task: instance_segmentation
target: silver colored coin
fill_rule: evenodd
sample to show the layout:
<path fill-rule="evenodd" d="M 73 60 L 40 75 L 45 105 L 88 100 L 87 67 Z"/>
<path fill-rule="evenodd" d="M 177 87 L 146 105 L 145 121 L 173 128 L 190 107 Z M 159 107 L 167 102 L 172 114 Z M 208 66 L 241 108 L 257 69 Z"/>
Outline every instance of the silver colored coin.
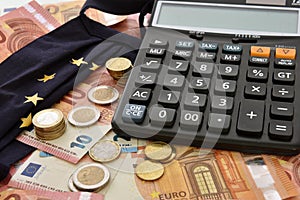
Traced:
<path fill-rule="evenodd" d="M 100 188 L 106 184 L 109 180 L 110 176 L 110 174 L 107 168 L 103 165 L 99 163 L 89 163 L 91 164 L 86 164 L 78 168 L 74 173 L 73 178 L 73 182 L 76 187 L 83 190 L 96 190 Z"/>
<path fill-rule="evenodd" d="M 79 192 L 79 191 L 75 186 L 73 182 L 73 174 L 69 177 L 68 184 L 68 189 L 69 187 L 70 191 L 75 192 Z"/>
<path fill-rule="evenodd" d="M 113 103 L 115 101 L 119 98 L 119 94 L 118 90 L 110 86 L 102 85 L 90 89 L 88 93 L 88 97 L 91 102 L 102 105 Z"/>
<path fill-rule="evenodd" d="M 121 152 L 121 148 L 118 143 L 108 140 L 100 140 L 102 141 L 98 141 L 89 151 L 89 156 L 94 160 L 98 162 L 109 162 L 114 160 L 118 158 Z"/>
<path fill-rule="evenodd" d="M 71 110 L 68 115 L 68 121 L 72 124 L 76 126 L 83 127 L 92 125 L 97 122 L 100 117 L 101 113 L 100 112 L 97 108 L 89 106 L 80 106 Z"/>

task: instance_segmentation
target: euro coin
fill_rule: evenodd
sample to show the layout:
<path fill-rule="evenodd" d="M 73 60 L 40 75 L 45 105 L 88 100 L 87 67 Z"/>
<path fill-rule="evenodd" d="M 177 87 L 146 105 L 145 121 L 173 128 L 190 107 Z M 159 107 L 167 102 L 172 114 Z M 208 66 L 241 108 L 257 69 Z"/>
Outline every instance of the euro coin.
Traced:
<path fill-rule="evenodd" d="M 71 110 L 68 115 L 68 121 L 75 126 L 82 127 L 88 126 L 92 125 L 97 122 L 100 117 L 100 112 L 97 108 L 89 106 L 80 106 Z"/>
<path fill-rule="evenodd" d="M 137 165 L 136 170 L 136 174 L 140 179 L 148 181 L 153 181 L 159 179 L 164 173 L 164 168 L 162 164 L 157 162 L 153 162 L 148 160 L 146 160 Z"/>
<path fill-rule="evenodd" d="M 170 145 L 164 142 L 156 141 L 158 142 L 153 142 L 147 145 L 146 146 L 144 151 L 147 158 L 154 161 L 162 161 L 167 159 L 171 156 L 172 152 L 172 149 Z"/>
<path fill-rule="evenodd" d="M 115 57 L 117 58 L 112 58 L 108 60 L 105 64 L 106 68 L 110 74 L 114 79 L 119 80 L 125 73 L 131 69 L 132 65 L 131 61 L 129 59 L 122 57 Z"/>
<path fill-rule="evenodd" d="M 69 187 L 70 191 L 75 192 L 79 192 L 79 191 L 75 186 L 73 182 L 73 174 L 72 174 L 69 179 L 68 182 L 68 189 Z"/>
<path fill-rule="evenodd" d="M 174 160 L 176 156 L 177 155 L 176 150 L 173 146 L 171 146 L 172 150 L 171 156 L 165 160 L 161 160 L 160 162 L 164 164 L 167 163 L 168 163 Z"/>
<path fill-rule="evenodd" d="M 121 152 L 121 148 L 119 144 L 113 141 L 107 140 L 99 140 L 89 151 L 89 155 L 94 161 L 101 162 L 109 162 L 114 160 L 118 158 Z"/>
<path fill-rule="evenodd" d="M 101 105 L 113 103 L 115 101 L 119 98 L 119 94 L 118 90 L 110 86 L 102 85 L 103 86 L 98 86 L 93 88 L 89 90 L 88 95 L 89 100 L 97 104 L 101 104 Z"/>
<path fill-rule="evenodd" d="M 109 180 L 110 174 L 107 168 L 101 164 L 97 163 L 89 163 L 91 164 L 86 164 L 78 168 L 74 173 L 73 178 L 73 182 L 76 187 L 83 190 L 96 190 L 104 186 Z"/>
<path fill-rule="evenodd" d="M 39 112 L 35 114 L 32 120 L 33 125 L 36 127 L 44 129 L 50 128 L 50 129 L 58 125 L 62 122 L 63 118 L 63 113 L 58 109 L 50 108 L 52 109 L 46 109 Z"/>

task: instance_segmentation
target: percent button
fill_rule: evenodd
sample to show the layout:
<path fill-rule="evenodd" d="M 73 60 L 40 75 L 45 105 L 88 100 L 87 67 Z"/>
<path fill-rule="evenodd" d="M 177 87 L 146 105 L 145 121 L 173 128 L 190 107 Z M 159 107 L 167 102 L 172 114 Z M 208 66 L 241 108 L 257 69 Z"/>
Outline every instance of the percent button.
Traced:
<path fill-rule="evenodd" d="M 248 69 L 247 76 L 247 80 L 250 81 L 267 82 L 268 78 L 268 68 L 249 67 Z"/>

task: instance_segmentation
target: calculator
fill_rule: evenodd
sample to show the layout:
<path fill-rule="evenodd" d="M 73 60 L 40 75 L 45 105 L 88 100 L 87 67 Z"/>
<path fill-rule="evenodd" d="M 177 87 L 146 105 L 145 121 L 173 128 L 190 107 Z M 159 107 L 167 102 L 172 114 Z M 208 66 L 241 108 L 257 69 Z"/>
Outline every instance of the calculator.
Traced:
<path fill-rule="evenodd" d="M 232 150 L 250 153 L 261 153 L 285 155 L 293 155 L 300 152 L 300 29 L 299 23 L 300 13 L 299 1 L 276 0 L 281 5 L 272 5 L 269 0 L 267 5 L 262 5 L 260 1 L 251 0 L 243 1 L 179 1 L 157 0 L 154 6 L 150 24 L 146 31 L 144 38 L 112 122 L 112 128 L 119 136 L 127 138 L 132 137 L 200 147 Z"/>

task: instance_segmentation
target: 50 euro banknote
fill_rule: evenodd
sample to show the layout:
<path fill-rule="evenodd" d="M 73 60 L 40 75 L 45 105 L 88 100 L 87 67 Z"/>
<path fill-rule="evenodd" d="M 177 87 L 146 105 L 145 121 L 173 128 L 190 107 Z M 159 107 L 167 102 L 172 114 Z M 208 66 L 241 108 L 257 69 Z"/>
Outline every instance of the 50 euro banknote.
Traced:
<path fill-rule="evenodd" d="M 256 199 L 276 200 L 291 198 L 299 195 L 297 188 L 289 178 L 282 168 L 278 160 L 264 155 L 245 155 L 238 152 L 234 152 L 218 150 L 204 150 L 191 147 L 173 146 L 176 150 L 176 155 L 175 159 L 168 163 L 164 163 L 164 173 L 161 178 L 153 181 L 145 181 L 136 176 L 135 171 L 137 165 L 141 162 L 146 159 L 143 150 L 148 142 L 144 142 L 143 146 L 139 146 L 138 152 L 132 153 L 122 153 L 119 158 L 109 163 L 104 164 L 109 170 L 111 174 L 109 183 L 99 192 L 105 196 L 105 199 L 138 199 L 154 200 L 177 199 L 183 200 L 188 199 Z M 24 189 L 29 189 L 42 190 L 41 186 L 63 191 L 68 191 L 67 183 L 69 178 L 76 169 L 83 164 L 89 162 L 93 162 L 87 155 L 76 165 L 64 161 L 52 156 L 48 157 L 41 157 L 39 151 L 36 151 L 17 172 L 10 181 L 9 186 Z M 33 176 L 25 176 L 24 173 L 29 166 L 37 166 Z"/>
<path fill-rule="evenodd" d="M 0 63 L 3 61 L 13 53 L 25 46 L 34 40 L 60 26 L 60 24 L 51 14 L 35 1 L 32 1 L 27 4 L 12 11 L 0 17 L 0 46 L 1 50 L 0 57 Z"/>

